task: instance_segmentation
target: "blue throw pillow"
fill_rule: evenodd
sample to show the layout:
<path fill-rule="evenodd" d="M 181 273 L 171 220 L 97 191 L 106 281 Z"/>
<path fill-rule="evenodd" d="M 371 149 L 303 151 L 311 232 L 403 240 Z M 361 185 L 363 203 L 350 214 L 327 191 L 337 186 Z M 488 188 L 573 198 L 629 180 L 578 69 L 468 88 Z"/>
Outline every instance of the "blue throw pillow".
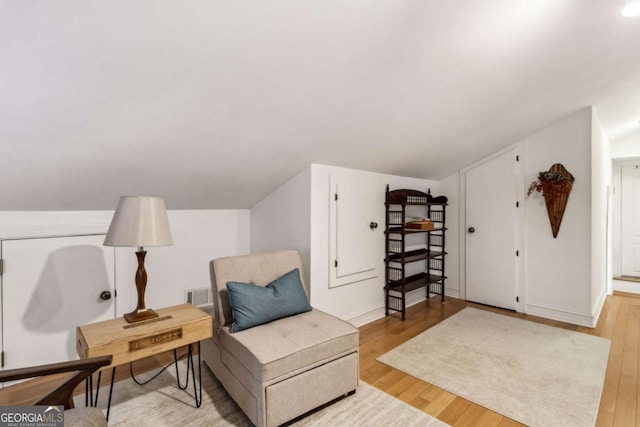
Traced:
<path fill-rule="evenodd" d="M 232 333 L 236 332 L 279 319 L 312 310 L 305 293 L 301 282 L 299 269 L 296 268 L 280 277 L 264 287 L 240 282 L 227 282 L 227 288 L 234 321 L 230 329 Z"/>

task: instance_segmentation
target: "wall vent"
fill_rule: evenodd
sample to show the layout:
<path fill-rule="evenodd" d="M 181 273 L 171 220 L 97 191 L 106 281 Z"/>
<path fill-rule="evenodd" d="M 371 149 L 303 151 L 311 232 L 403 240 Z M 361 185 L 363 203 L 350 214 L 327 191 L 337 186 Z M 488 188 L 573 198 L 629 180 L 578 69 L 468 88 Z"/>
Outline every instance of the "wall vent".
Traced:
<path fill-rule="evenodd" d="M 213 303 L 211 289 L 210 285 L 204 287 L 189 289 L 185 289 L 185 302 L 193 304 L 194 306 L 201 307 L 211 306 Z"/>

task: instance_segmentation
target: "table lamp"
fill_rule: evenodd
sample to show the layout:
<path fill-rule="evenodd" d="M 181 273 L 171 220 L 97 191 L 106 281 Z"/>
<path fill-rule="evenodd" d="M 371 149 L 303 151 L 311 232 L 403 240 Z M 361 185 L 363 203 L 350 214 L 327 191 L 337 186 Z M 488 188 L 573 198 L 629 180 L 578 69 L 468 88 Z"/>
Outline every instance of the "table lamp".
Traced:
<path fill-rule="evenodd" d="M 157 197 L 141 196 L 122 196 L 119 201 L 104 242 L 104 246 L 127 247 L 138 247 L 136 254 L 138 262 L 138 266 L 135 278 L 137 293 L 137 308 L 132 312 L 125 314 L 124 318 L 130 323 L 142 321 L 158 317 L 157 313 L 151 309 L 146 308 L 144 300 L 147 278 L 144 262 L 146 253 L 144 246 L 165 246 L 173 244 L 171 233 L 169 227 L 165 204 L 163 199 Z"/>

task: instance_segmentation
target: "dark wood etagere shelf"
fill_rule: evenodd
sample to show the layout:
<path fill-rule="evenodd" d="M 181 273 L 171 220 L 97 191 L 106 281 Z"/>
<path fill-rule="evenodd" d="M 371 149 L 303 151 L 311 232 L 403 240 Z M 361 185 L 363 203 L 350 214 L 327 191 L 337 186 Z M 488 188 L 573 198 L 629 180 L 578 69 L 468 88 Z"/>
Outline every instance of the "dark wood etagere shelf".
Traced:
<path fill-rule="evenodd" d="M 406 310 L 406 293 L 425 287 L 427 299 L 432 294 L 440 295 L 444 302 L 445 284 L 444 266 L 446 253 L 445 248 L 445 209 L 447 205 L 447 197 L 433 197 L 428 190 L 428 193 L 407 189 L 390 190 L 387 185 L 385 202 L 386 212 L 386 221 L 385 234 L 386 238 L 385 257 L 386 270 L 385 293 L 385 312 L 387 316 L 392 311 L 400 312 L 404 321 Z M 416 206 L 410 209 L 412 214 L 419 213 L 421 218 L 429 219 L 433 225 L 433 229 L 424 229 L 406 228 L 409 221 L 408 207 Z M 418 241 L 408 241 L 412 235 L 417 235 Z"/>

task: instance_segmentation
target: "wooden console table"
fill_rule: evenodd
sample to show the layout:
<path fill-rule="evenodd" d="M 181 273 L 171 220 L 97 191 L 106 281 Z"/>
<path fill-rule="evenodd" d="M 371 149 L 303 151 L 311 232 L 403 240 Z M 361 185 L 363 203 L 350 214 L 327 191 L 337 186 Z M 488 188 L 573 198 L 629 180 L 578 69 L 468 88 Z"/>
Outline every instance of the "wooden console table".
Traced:
<path fill-rule="evenodd" d="M 76 345 L 79 356 L 85 358 L 112 354 L 112 364 L 102 369 L 112 368 L 112 373 L 107 411 L 107 420 L 109 415 L 115 372 L 117 366 L 133 362 L 160 353 L 173 350 L 177 370 L 176 348 L 188 345 L 187 374 L 187 383 L 189 366 L 193 377 L 196 406 L 200 406 L 202 397 L 201 382 L 199 396 L 195 379 L 195 365 L 193 359 L 193 344 L 198 343 L 198 375 L 201 381 L 200 350 L 200 341 L 212 337 L 212 316 L 189 303 L 156 310 L 160 317 L 135 323 L 127 323 L 125 319 L 121 318 L 84 325 L 76 327 Z M 87 398 L 91 394 L 91 406 L 97 405 L 99 378 L 94 402 L 91 387 L 87 382 Z M 179 385 L 181 389 L 186 389 L 187 385 Z"/>

